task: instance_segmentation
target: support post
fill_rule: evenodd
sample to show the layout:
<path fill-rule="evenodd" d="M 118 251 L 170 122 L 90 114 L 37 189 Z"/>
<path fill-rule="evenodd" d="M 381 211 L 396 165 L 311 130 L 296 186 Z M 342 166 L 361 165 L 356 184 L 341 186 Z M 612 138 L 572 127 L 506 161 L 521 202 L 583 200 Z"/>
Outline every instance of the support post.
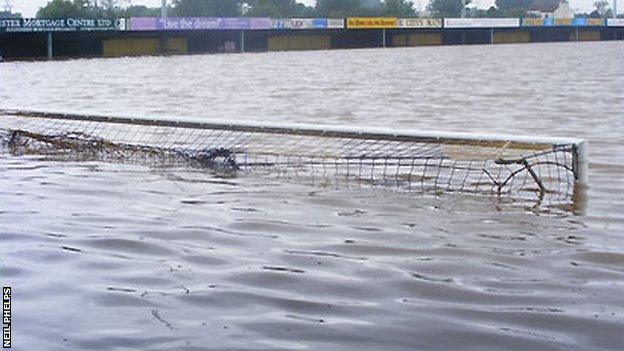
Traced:
<path fill-rule="evenodd" d="M 49 60 L 52 60 L 53 58 L 53 34 L 52 32 L 48 32 L 47 35 L 47 56 Z"/>
<path fill-rule="evenodd" d="M 577 25 L 575 28 L 575 38 L 578 43 L 579 40 L 579 28 Z"/>
<path fill-rule="evenodd" d="M 386 43 L 386 29 L 384 29 L 386 28 L 382 29 L 382 47 L 384 47 L 385 48 L 387 44 Z"/>
<path fill-rule="evenodd" d="M 245 34 L 244 30 L 241 30 L 240 35 L 240 52 L 243 53 L 245 52 Z"/>
<path fill-rule="evenodd" d="M 163 54 L 167 54 L 169 50 L 168 51 L 167 42 L 165 37 L 165 33 L 161 32 L 160 31 L 159 39 L 159 43 L 158 54 L 162 55 Z"/>
<path fill-rule="evenodd" d="M 490 28 L 490 44 L 493 45 L 494 43 L 494 28 Z"/>
<path fill-rule="evenodd" d="M 575 158 L 577 178 L 576 180 L 578 185 L 584 186 L 588 186 L 588 159 L 587 142 L 583 141 L 576 146 L 576 160 Z"/>

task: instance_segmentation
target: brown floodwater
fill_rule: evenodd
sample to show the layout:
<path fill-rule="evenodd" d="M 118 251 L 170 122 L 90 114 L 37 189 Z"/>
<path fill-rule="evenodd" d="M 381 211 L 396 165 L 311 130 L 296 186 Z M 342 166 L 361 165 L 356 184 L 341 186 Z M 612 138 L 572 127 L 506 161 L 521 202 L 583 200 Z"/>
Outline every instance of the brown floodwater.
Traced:
<path fill-rule="evenodd" d="M 579 137 L 590 141 L 590 184 L 584 209 L 571 211 L 508 205 L 494 196 L 414 194 L 384 189 L 322 187 L 251 175 L 225 178 L 199 169 L 166 169 L 90 160 L 69 162 L 38 155 L 15 155 L 0 147 L 0 282 L 13 288 L 13 343 L 15 350 L 100 349 L 184 350 L 225 349 L 264 350 L 299 349 L 334 350 L 620 350 L 624 340 L 624 42 L 597 42 L 240 54 L 0 63 L 0 107 L 132 115 L 230 119 L 238 121 L 295 122 L 355 126 Z"/>

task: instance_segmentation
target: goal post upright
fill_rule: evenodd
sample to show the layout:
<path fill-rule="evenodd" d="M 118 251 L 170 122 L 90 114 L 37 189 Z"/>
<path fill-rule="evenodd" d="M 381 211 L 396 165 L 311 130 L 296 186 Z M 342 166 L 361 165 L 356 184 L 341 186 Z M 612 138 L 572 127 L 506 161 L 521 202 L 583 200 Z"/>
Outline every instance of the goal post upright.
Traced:
<path fill-rule="evenodd" d="M 589 169 L 588 150 L 588 146 L 587 141 L 581 140 L 576 146 L 576 160 L 575 160 L 577 172 L 577 178 L 576 180 L 578 185 L 584 187 L 589 187 L 589 178 L 588 174 Z"/>

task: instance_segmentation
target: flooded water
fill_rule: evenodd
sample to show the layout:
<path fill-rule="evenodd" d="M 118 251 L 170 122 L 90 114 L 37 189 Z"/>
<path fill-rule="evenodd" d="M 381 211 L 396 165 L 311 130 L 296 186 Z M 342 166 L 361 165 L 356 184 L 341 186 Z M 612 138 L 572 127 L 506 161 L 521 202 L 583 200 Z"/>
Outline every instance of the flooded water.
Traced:
<path fill-rule="evenodd" d="M 543 211 L 504 206 L 495 197 L 458 195 L 415 195 L 380 189 L 332 189 L 251 176 L 225 179 L 196 169 L 161 169 L 105 162 L 61 162 L 35 155 L 19 156 L 0 151 L 0 280 L 13 288 L 13 343 L 16 350 L 97 349 L 190 350 L 219 349 L 272 350 L 288 349 L 367 350 L 617 350 L 624 344 L 624 76 L 624 42 L 596 42 L 336 51 L 81 60 L 54 62 L 0 63 L 0 107 L 98 113 L 177 116 L 255 121 L 320 123 L 337 125 L 580 137 L 590 141 L 590 185 L 585 209 L 576 213 Z"/>

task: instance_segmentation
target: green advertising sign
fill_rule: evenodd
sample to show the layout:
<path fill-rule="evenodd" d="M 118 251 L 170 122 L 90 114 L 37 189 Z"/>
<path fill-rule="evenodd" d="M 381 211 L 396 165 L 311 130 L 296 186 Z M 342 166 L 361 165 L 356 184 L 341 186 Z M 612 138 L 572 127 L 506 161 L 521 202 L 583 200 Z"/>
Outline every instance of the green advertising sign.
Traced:
<path fill-rule="evenodd" d="M 113 31 L 126 30 L 126 19 L 75 19 L 71 18 L 63 19 L 45 19 L 21 18 L 19 19 L 0 19 L 0 32 L 50 32 L 59 31 L 63 32 L 84 31 Z"/>

